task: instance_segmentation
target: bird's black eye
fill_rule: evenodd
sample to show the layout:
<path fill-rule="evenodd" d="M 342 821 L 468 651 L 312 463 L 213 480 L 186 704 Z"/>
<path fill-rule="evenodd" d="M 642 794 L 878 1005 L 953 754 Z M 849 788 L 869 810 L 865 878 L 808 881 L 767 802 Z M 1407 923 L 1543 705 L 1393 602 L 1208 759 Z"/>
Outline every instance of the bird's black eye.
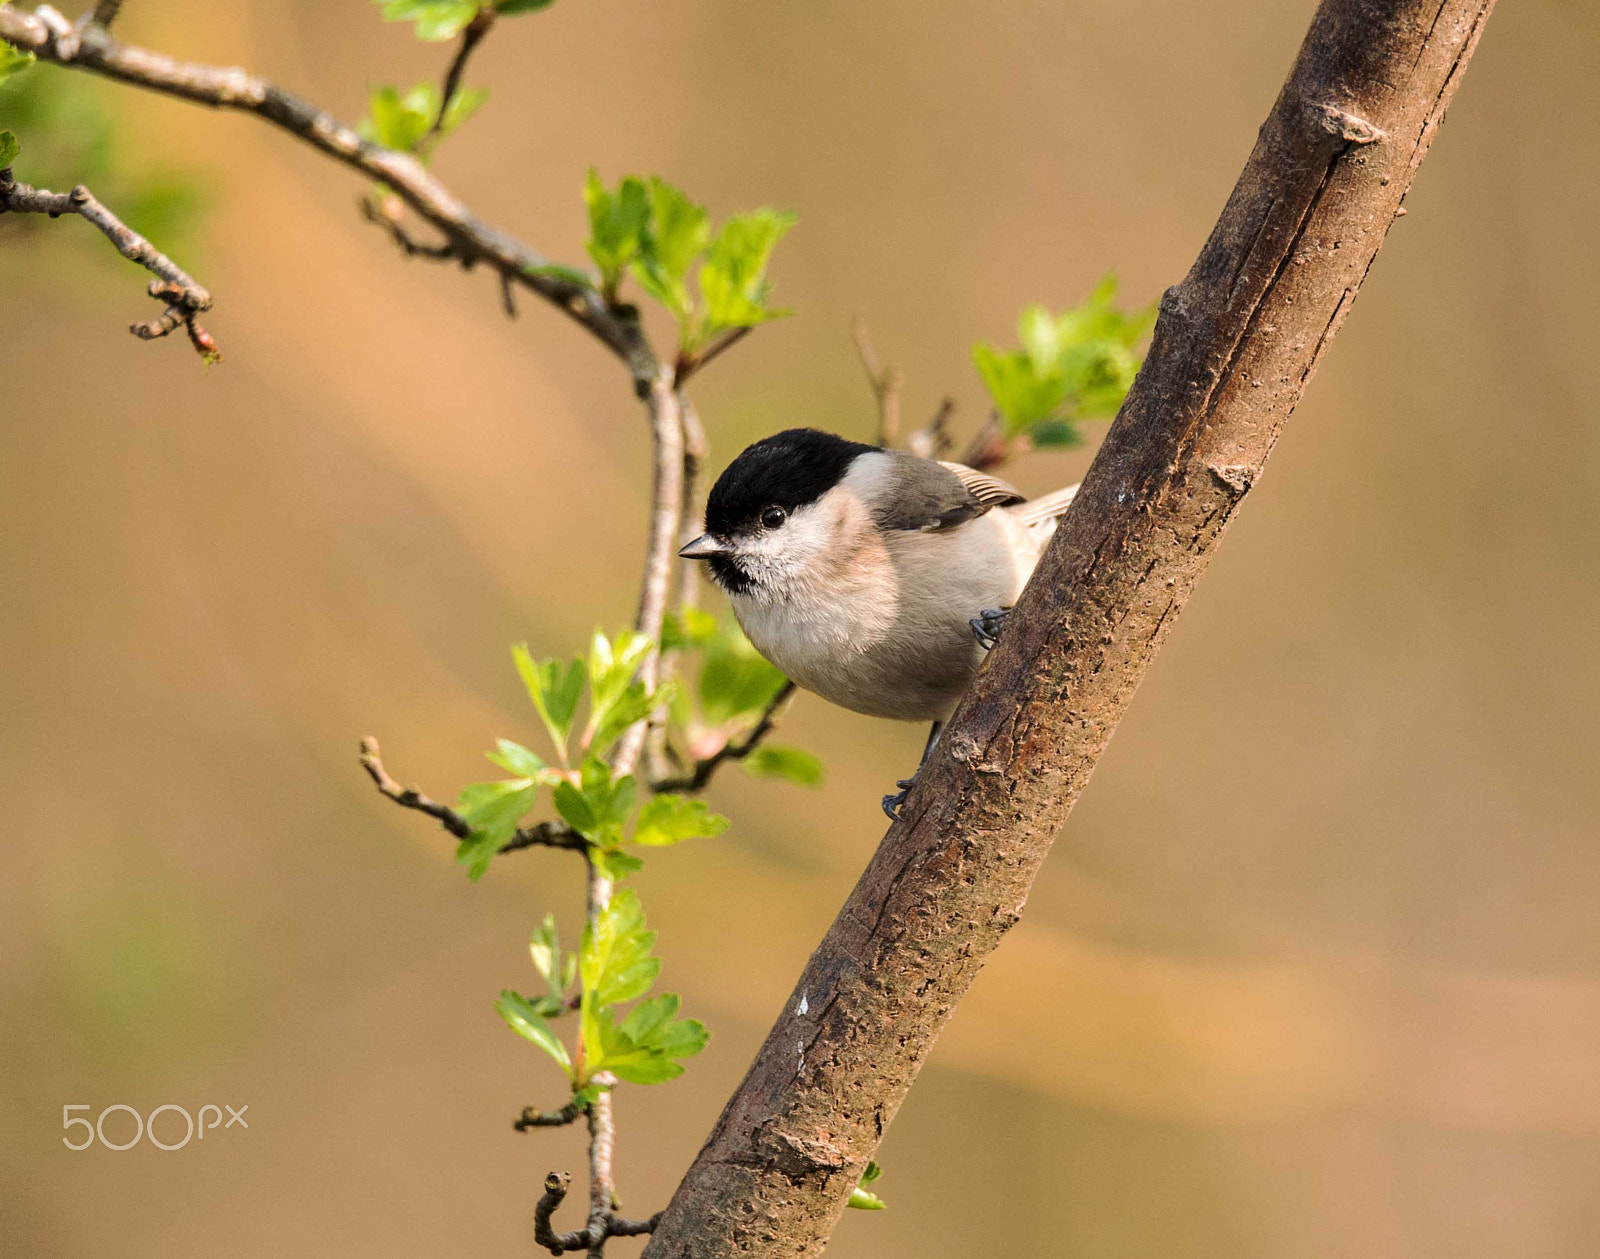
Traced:
<path fill-rule="evenodd" d="M 764 510 L 761 515 L 760 520 L 763 527 L 769 529 L 775 529 L 784 524 L 788 516 L 787 511 L 780 507 L 773 506 Z"/>

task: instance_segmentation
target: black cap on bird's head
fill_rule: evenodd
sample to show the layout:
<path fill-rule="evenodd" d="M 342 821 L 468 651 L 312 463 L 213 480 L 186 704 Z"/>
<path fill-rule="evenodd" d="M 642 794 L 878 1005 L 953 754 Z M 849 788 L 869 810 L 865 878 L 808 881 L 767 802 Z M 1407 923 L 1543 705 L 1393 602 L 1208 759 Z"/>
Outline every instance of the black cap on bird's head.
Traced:
<path fill-rule="evenodd" d="M 749 574 L 738 564 L 736 538 L 780 527 L 794 510 L 815 502 L 839 484 L 856 458 L 879 449 L 814 429 L 798 428 L 780 432 L 748 446 L 721 474 L 708 496 L 704 534 L 679 550 L 680 557 L 709 560 L 718 582 L 735 593 L 750 586 Z"/>
<path fill-rule="evenodd" d="M 813 502 L 839 484 L 855 458 L 878 448 L 814 429 L 798 428 L 780 432 L 750 445 L 724 470 L 709 494 L 706 512 L 706 532 L 725 540 L 755 523 L 766 508 L 777 507 L 787 512 Z"/>

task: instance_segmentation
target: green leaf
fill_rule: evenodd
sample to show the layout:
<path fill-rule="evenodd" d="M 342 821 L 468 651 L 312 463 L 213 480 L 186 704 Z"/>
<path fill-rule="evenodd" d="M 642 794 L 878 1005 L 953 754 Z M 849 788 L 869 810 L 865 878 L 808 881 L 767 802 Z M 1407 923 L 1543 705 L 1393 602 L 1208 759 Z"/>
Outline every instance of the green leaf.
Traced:
<path fill-rule="evenodd" d="M 717 621 L 713 615 L 701 609 L 688 607 L 675 612 L 668 612 L 664 618 L 661 641 L 663 651 L 676 651 L 703 647 L 711 641 L 717 632 Z"/>
<path fill-rule="evenodd" d="M 596 713 L 602 713 L 619 699 L 652 648 L 652 640 L 646 635 L 630 630 L 621 631 L 613 642 L 597 629 L 592 637 L 588 660 L 592 707 Z"/>
<path fill-rule="evenodd" d="M 588 1071 L 609 1071 L 635 1084 L 655 1084 L 678 1077 L 684 1070 L 677 1060 L 698 1054 L 709 1040 L 709 1033 L 698 1020 L 673 1020 L 678 1006 L 677 994 L 669 994 L 640 1004 L 619 1028 L 610 1010 L 600 1010 L 585 1028 L 585 1052 Z"/>
<path fill-rule="evenodd" d="M 681 326 L 687 324 L 693 305 L 686 283 L 690 268 L 709 243 L 711 230 L 709 213 L 677 189 L 659 178 L 652 176 L 648 186 L 650 213 L 641 238 L 640 258 L 633 264 L 632 273 L 642 288 L 675 315 Z"/>
<path fill-rule="evenodd" d="M 641 809 L 632 838 L 633 843 L 645 846 L 667 846 L 693 838 L 718 836 L 727 830 L 730 822 L 725 816 L 712 813 L 703 801 L 666 793 L 651 797 Z"/>
<path fill-rule="evenodd" d="M 472 117 L 487 101 L 489 94 L 487 89 L 475 88 L 461 88 L 454 94 L 445 110 L 440 131 L 447 136 Z"/>
<path fill-rule="evenodd" d="M 4 41 L 0 41 L 0 84 L 11 76 L 32 67 L 36 59 L 33 53 L 23 51 Z M 1 169 L 7 163 L 0 163 Z"/>
<path fill-rule="evenodd" d="M 20 146 L 13 133 L 8 130 L 0 130 L 0 169 L 6 169 L 11 165 L 20 152 Z"/>
<path fill-rule="evenodd" d="M 1029 431 L 1030 438 L 1034 446 L 1041 449 L 1074 447 L 1082 444 L 1082 439 L 1074 425 L 1069 421 L 1057 419 L 1046 419 L 1035 423 Z"/>
<path fill-rule="evenodd" d="M 643 868 L 644 862 L 616 847 L 604 848 L 593 846 L 589 850 L 590 861 L 606 876 L 616 882 L 620 882 Z"/>
<path fill-rule="evenodd" d="M 634 681 L 602 715 L 588 746 L 596 752 L 603 752 L 621 737 L 634 722 L 646 719 L 659 701 L 640 681 Z"/>
<path fill-rule="evenodd" d="M 554 0 L 496 0 L 494 7 L 499 14 L 506 15 L 517 15 L 538 11 L 548 7 Z"/>
<path fill-rule="evenodd" d="M 1039 374 L 1027 353 L 1005 353 L 992 346 L 980 343 L 973 347 L 974 362 L 994 403 L 1002 418 L 1007 436 L 1024 431 L 1031 425 L 1049 416 L 1066 401 L 1067 385 L 1056 371 Z"/>
<path fill-rule="evenodd" d="M 645 184 L 635 177 L 625 176 L 614 193 L 607 188 L 592 168 L 585 182 L 584 197 L 589 216 L 590 234 L 585 247 L 601 273 L 604 286 L 609 293 L 614 293 L 623 273 L 639 255 L 650 210 L 649 196 Z"/>
<path fill-rule="evenodd" d="M 566 756 L 566 746 L 585 681 L 584 663 L 579 659 L 564 665 L 562 661 L 550 657 L 535 663 L 525 643 L 512 647 L 513 659 L 530 699 L 544 724 L 564 764 Z"/>
<path fill-rule="evenodd" d="M 403 97 L 394 85 L 384 84 L 369 90 L 369 114 L 357 126 L 358 133 L 368 141 L 396 151 L 410 152 L 428 131 L 437 112 L 437 90 L 430 84 L 419 84 Z"/>
<path fill-rule="evenodd" d="M 1078 443 L 1071 419 L 1109 418 L 1118 411 L 1141 363 L 1134 349 L 1153 323 L 1155 307 L 1126 314 L 1115 305 L 1116 279 L 1107 275 L 1081 305 L 1053 317 L 1044 306 L 1029 306 L 1018 319 L 1018 336 L 1023 349 L 1009 352 L 981 343 L 973 347 L 973 360 L 1003 422 L 1006 437 L 1028 434 L 1036 446 L 1059 447 Z"/>
<path fill-rule="evenodd" d="M 512 990 L 503 990 L 494 1007 L 510 1027 L 550 1055 L 570 1077 L 573 1073 L 572 1064 L 565 1046 L 550 1027 L 536 1004 Z"/>
<path fill-rule="evenodd" d="M 765 274 L 773 249 L 799 218 L 795 214 L 764 208 L 729 218 L 715 235 L 699 274 L 699 283 L 704 305 L 704 316 L 694 341 L 697 346 L 724 329 L 753 326 L 789 313 L 766 306 L 771 286 Z"/>
<path fill-rule="evenodd" d="M 620 1030 L 636 1045 L 646 1045 L 656 1033 L 664 1028 L 677 1012 L 680 1002 L 678 995 L 669 993 L 640 1002 L 622 1024 Z"/>
<path fill-rule="evenodd" d="M 477 0 L 374 0 L 379 5 L 384 21 L 414 21 L 416 37 L 424 41 L 435 42 L 452 39 L 475 17 L 480 6 Z"/>
<path fill-rule="evenodd" d="M 357 126 L 358 133 L 367 141 L 401 152 L 418 152 L 426 159 L 424 140 L 428 138 L 440 110 L 439 90 L 430 82 L 421 82 L 402 95 L 397 87 L 387 84 L 369 89 L 369 113 Z M 454 94 L 444 112 L 439 134 L 448 135 L 474 114 L 486 101 L 488 94 L 484 89 L 461 89 Z"/>
<path fill-rule="evenodd" d="M 715 638 L 707 645 L 698 682 L 699 699 L 703 717 L 708 725 L 720 726 L 735 718 L 763 710 L 786 684 L 785 677 L 757 652 L 731 618 L 722 624 Z"/>
<path fill-rule="evenodd" d="M 546 762 L 521 744 L 502 738 L 497 740 L 497 751 L 485 754 L 491 762 L 517 776 L 536 780 L 544 775 L 548 767 Z"/>
<path fill-rule="evenodd" d="M 783 779 L 800 786 L 813 788 L 821 786 L 825 774 L 824 765 L 818 757 L 799 748 L 777 745 L 764 745 L 757 748 L 739 762 L 746 772 L 755 777 Z"/>
<path fill-rule="evenodd" d="M 596 629 L 589 652 L 590 712 L 588 725 L 582 741 L 586 751 L 601 753 L 629 727 L 646 716 L 669 697 L 664 687 L 652 693 L 633 677 L 653 648 L 653 639 L 631 630 L 621 632 L 614 642 Z"/>
<path fill-rule="evenodd" d="M 666 1056 L 679 1059 L 696 1055 L 704 1049 L 710 1038 L 710 1033 L 698 1019 L 670 1021 L 652 1034 L 650 1045 Z"/>
<path fill-rule="evenodd" d="M 657 936 L 646 929 L 643 912 L 635 892 L 629 887 L 616 893 L 606 907 L 597 913 L 586 926 L 580 953 L 580 973 L 583 981 L 585 1006 L 597 1009 L 632 1000 L 646 993 L 660 970 L 661 962 L 650 955 Z"/>
<path fill-rule="evenodd" d="M 571 981 L 570 972 L 576 961 L 574 955 L 562 955 L 556 923 L 553 914 L 546 913 L 542 923 L 531 935 L 529 948 L 530 956 L 535 968 L 545 980 L 555 998 L 559 999 Z"/>
<path fill-rule="evenodd" d="M 609 765 L 593 756 L 588 756 L 581 767 L 579 784 L 563 780 L 554 790 L 554 803 L 564 819 L 584 837 L 602 848 L 614 847 L 621 842 L 623 829 L 636 803 L 637 783 L 631 774 L 613 782 Z"/>
<path fill-rule="evenodd" d="M 882 1176 L 882 1168 L 874 1161 L 869 1161 L 858 1182 L 858 1187 L 853 1190 L 847 1205 L 850 1208 L 866 1210 L 882 1210 L 888 1205 L 876 1195 L 866 1190 L 865 1186 L 872 1184 Z"/>
<path fill-rule="evenodd" d="M 457 806 L 473 832 L 458 844 L 455 860 L 468 867 L 469 878 L 475 881 L 481 878 L 495 855 L 513 836 L 521 819 L 534 808 L 539 784 L 526 777 L 472 784 L 463 789 Z"/>
<path fill-rule="evenodd" d="M 553 802 L 560 816 L 578 833 L 587 837 L 598 831 L 598 824 L 595 812 L 581 791 L 571 783 L 565 781 L 555 786 L 553 793 Z"/>

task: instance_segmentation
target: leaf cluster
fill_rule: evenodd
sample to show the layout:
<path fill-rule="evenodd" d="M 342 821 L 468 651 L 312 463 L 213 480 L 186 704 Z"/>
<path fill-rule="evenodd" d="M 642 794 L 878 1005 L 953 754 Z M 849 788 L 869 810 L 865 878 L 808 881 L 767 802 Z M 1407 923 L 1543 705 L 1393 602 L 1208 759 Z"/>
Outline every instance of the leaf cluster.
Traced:
<path fill-rule="evenodd" d="M 785 676 L 759 655 L 731 617 L 720 621 L 703 610 L 687 608 L 667 617 L 663 631 L 663 650 L 680 652 L 694 683 L 675 692 L 672 703 L 673 726 L 681 733 L 690 751 L 702 756 L 747 734 L 786 685 Z M 750 776 L 779 778 L 807 788 L 820 786 L 825 773 L 821 759 L 799 748 L 763 743 L 737 762 Z"/>
<path fill-rule="evenodd" d="M 449 135 L 478 111 L 489 97 L 486 89 L 460 89 L 453 94 L 441 118 L 439 88 L 431 82 L 421 82 L 403 94 L 394 85 L 385 84 L 369 89 L 369 113 L 357 125 L 358 134 L 368 141 L 396 151 L 411 152 L 426 160 L 430 147 L 423 142 L 432 134 L 436 139 Z M 432 130 L 436 119 L 440 119 L 438 132 Z"/>
<path fill-rule="evenodd" d="M 1134 350 L 1154 322 L 1155 306 L 1128 313 L 1115 306 L 1116 277 L 1106 276 L 1081 305 L 1054 316 L 1042 305 L 1028 306 L 1017 322 L 1021 349 L 1008 352 L 982 342 L 973 347 L 973 359 L 1001 419 L 1004 438 L 1027 435 L 1036 447 L 1069 446 L 1080 443 L 1073 421 L 1114 417 L 1133 381 L 1142 359 Z"/>
<path fill-rule="evenodd" d="M 681 1002 L 675 993 L 647 997 L 662 966 L 653 953 L 657 933 L 648 930 L 636 893 L 630 888 L 618 892 L 586 925 L 577 954 L 562 954 L 553 917 L 548 915 L 530 941 L 530 956 L 550 992 L 533 999 L 511 990 L 503 991 L 495 1006 L 507 1024 L 550 1056 L 567 1075 L 575 1096 L 589 1101 L 604 1086 L 597 1077 L 611 1077 L 639 1084 L 661 1083 L 683 1074 L 682 1060 L 701 1052 L 710 1036 L 699 1020 L 676 1018 Z M 576 977 L 580 982 L 578 1047 L 574 1055 L 551 1023 L 574 1007 L 569 992 Z M 621 1007 L 638 1002 L 625 1016 Z"/>
<path fill-rule="evenodd" d="M 412 22 L 417 39 L 429 42 L 441 42 L 455 38 L 483 10 L 493 11 L 497 16 L 514 16 L 538 11 L 548 7 L 554 0 L 494 0 L 488 3 L 477 0 L 375 0 L 385 21 Z"/>
<path fill-rule="evenodd" d="M 643 865 L 626 847 L 664 847 L 692 838 L 717 836 L 727 829 L 727 819 L 710 811 L 703 802 L 664 792 L 641 801 L 638 783 L 632 774 L 615 777 L 605 756 L 629 728 L 672 701 L 673 684 L 649 688 L 636 674 L 653 646 L 649 637 L 627 630 L 611 638 L 596 630 L 586 656 L 564 661 L 553 658 L 535 660 L 525 644 L 513 648 L 513 658 L 530 700 L 545 729 L 556 758 L 553 764 L 520 743 L 501 738 L 487 757 L 513 777 L 468 785 L 461 793 L 459 808 L 472 830 L 457 848 L 457 860 L 467 866 L 470 878 L 479 879 L 548 787 L 555 812 L 589 843 L 589 858 L 614 878 L 625 877 Z"/>
<path fill-rule="evenodd" d="M 612 189 L 591 169 L 583 190 L 589 218 L 588 254 L 600 272 L 602 288 L 608 300 L 615 301 L 624 276 L 631 276 L 641 289 L 673 315 L 679 326 L 681 354 L 691 356 L 720 334 L 757 325 L 790 313 L 768 305 L 771 287 L 766 273 L 773 250 L 797 220 L 796 214 L 765 208 L 731 216 L 715 229 L 707 210 L 661 178 L 626 176 Z"/>

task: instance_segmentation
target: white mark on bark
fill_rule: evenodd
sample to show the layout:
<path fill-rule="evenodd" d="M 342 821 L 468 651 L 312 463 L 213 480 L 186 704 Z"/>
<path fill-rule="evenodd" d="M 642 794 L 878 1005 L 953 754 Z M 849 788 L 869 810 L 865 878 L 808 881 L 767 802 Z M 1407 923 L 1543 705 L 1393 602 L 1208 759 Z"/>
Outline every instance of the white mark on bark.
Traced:
<path fill-rule="evenodd" d="M 1356 144 L 1364 145 L 1374 143 L 1387 138 L 1387 133 L 1370 122 L 1353 113 L 1343 110 L 1334 105 L 1324 103 L 1313 107 L 1323 128 L 1330 134 Z"/>

